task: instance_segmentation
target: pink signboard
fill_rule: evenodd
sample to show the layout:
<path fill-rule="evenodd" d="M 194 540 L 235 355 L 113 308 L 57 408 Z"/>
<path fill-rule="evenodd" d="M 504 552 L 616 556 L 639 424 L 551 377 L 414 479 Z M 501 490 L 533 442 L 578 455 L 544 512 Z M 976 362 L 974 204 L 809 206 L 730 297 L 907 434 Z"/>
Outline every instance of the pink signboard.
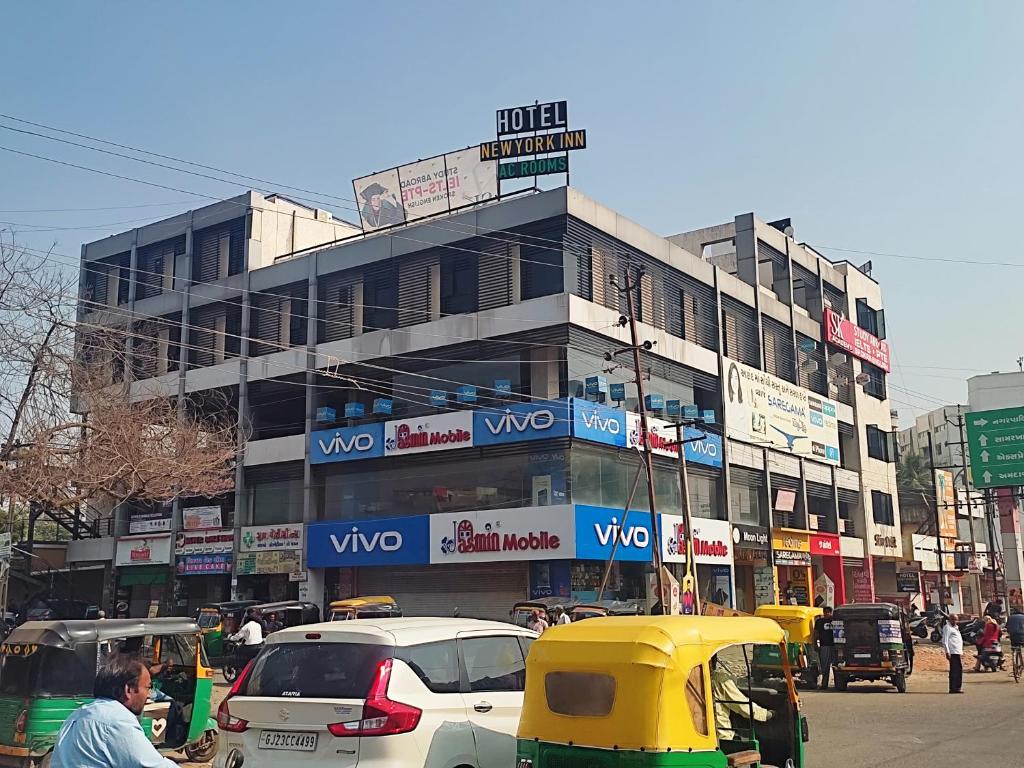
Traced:
<path fill-rule="evenodd" d="M 841 315 L 826 307 L 824 311 L 824 323 L 826 338 L 828 343 L 880 368 L 887 373 L 891 372 L 890 353 L 889 344 L 877 338 Z"/>

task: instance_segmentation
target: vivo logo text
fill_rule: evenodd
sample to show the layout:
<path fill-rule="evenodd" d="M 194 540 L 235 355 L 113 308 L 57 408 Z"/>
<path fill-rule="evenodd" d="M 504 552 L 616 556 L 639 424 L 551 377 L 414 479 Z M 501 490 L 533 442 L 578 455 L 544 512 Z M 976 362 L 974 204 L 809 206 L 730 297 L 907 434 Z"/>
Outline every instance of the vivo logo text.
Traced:
<path fill-rule="evenodd" d="M 401 533 L 393 530 L 373 533 L 368 536 L 360 531 L 357 526 L 353 526 L 351 532 L 347 533 L 339 540 L 337 535 L 331 534 L 330 539 L 335 550 L 339 554 L 348 552 L 352 553 L 380 551 L 387 552 L 394 552 L 402 548 L 403 538 Z"/>
<path fill-rule="evenodd" d="M 595 411 L 590 413 L 584 412 L 580 414 L 582 420 L 587 428 L 592 429 L 614 435 L 620 434 L 621 428 L 619 421 L 613 418 L 604 418 L 597 412 Z"/>
<path fill-rule="evenodd" d="M 373 436 L 367 433 L 356 433 L 346 439 L 340 432 L 334 435 L 333 439 L 326 442 L 322 439 L 318 439 L 319 446 L 325 455 L 344 454 L 369 451 L 373 449 L 375 442 Z"/>
<path fill-rule="evenodd" d="M 601 546 L 610 546 L 617 537 L 620 545 L 630 547 L 645 548 L 650 546 L 650 536 L 647 528 L 632 526 L 625 528 L 619 524 L 617 518 L 613 517 L 610 524 L 605 525 L 594 523 L 595 534 Z"/>
<path fill-rule="evenodd" d="M 499 415 L 485 417 L 484 422 L 487 428 L 493 435 L 523 433 L 529 430 L 541 431 L 549 429 L 555 424 L 556 419 L 553 411 L 544 409 L 532 412 L 519 414 L 509 411 Z"/>

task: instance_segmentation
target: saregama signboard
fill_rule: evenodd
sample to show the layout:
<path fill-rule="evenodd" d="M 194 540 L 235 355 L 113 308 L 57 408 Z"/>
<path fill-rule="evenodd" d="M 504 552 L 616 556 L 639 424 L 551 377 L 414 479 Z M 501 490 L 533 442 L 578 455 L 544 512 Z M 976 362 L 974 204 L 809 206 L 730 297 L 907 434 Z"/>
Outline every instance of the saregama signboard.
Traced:
<path fill-rule="evenodd" d="M 791 454 L 839 465 L 839 447 L 837 406 L 835 402 L 767 373 L 726 358 L 726 377 L 724 389 L 726 433 L 729 438 L 743 442 L 768 445 Z"/>

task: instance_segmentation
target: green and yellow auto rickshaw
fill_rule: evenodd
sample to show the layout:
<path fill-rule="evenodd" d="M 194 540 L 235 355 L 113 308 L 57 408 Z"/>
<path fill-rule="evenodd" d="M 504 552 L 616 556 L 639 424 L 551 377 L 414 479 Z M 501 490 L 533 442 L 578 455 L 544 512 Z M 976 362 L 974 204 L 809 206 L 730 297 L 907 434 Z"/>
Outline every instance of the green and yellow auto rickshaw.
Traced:
<path fill-rule="evenodd" d="M 527 661 L 526 683 L 518 735 L 517 768 L 647 768 L 765 768 L 769 766 L 805 768 L 804 745 L 809 735 L 788 665 L 778 686 L 755 686 L 749 672 L 753 646 L 765 644 L 784 649 L 785 635 L 776 622 L 753 617 L 667 616 L 603 617 L 550 628 L 532 644 Z"/>
<path fill-rule="evenodd" d="M 334 601 L 329 604 L 327 621 L 343 621 L 364 618 L 399 618 L 403 615 L 401 609 L 393 598 L 389 596 L 363 596 Z"/>
<path fill-rule="evenodd" d="M 146 734 L 162 752 L 183 750 L 191 761 L 209 761 L 217 751 L 217 724 L 211 713 L 211 696 L 214 674 L 207 664 L 198 623 L 186 618 L 158 618 L 141 620 L 128 619 L 28 622 L 20 626 L 0 645 L 0 767 L 37 768 L 52 749 L 59 730 L 70 713 L 92 700 L 96 671 L 109 656 L 120 653 L 138 654 L 150 667 L 161 665 L 152 685 L 170 696 L 180 707 L 164 702 L 147 704 L 140 720 Z"/>
<path fill-rule="evenodd" d="M 755 611 L 755 616 L 771 619 L 780 625 L 787 635 L 788 660 L 793 670 L 793 674 L 807 687 L 813 689 L 817 687 L 820 675 L 820 664 L 814 640 L 814 629 L 817 618 L 823 615 L 823 609 L 814 607 L 787 605 L 761 605 Z M 781 675 L 783 666 L 778 649 L 763 645 L 755 649 L 753 672 L 756 682 Z"/>
<path fill-rule="evenodd" d="M 199 609 L 196 620 L 202 630 L 206 653 L 213 666 L 222 666 L 226 657 L 225 638 L 238 631 L 248 608 L 257 604 L 256 600 L 219 602 L 206 604 Z"/>

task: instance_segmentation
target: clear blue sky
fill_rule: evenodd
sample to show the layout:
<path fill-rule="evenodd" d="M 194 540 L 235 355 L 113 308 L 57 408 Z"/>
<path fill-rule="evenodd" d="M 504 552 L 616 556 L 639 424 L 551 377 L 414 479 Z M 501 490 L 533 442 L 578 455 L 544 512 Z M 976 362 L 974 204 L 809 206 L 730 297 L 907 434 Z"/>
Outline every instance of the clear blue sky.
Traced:
<path fill-rule="evenodd" d="M 765 220 L 792 216 L 798 238 L 817 245 L 933 259 L 1020 262 L 1022 267 L 980 266 L 826 250 L 834 258 L 871 259 L 884 292 L 894 359 L 894 402 L 904 423 L 912 411 L 966 398 L 965 375 L 1014 367 L 1024 348 L 1017 320 L 1024 266 L 1018 234 L 1022 174 L 1024 5 L 1017 3 L 861 2 L 739 3 L 346 3 L 17 3 L 6 8 L 0 112 L 337 196 L 349 197 L 354 176 L 491 138 L 496 107 L 568 98 L 572 125 L 588 129 L 589 149 L 573 157 L 573 185 L 663 235 L 725 221 L 750 210 Z M 0 218 L 31 248 L 50 245 L 76 259 L 81 243 L 190 206 L 189 197 L 0 152 Z M 207 194 L 226 197 L 240 189 L 0 130 L 0 144 Z M 150 203 L 178 205 L 98 211 L 8 212 L 12 210 L 134 206 Z"/>

